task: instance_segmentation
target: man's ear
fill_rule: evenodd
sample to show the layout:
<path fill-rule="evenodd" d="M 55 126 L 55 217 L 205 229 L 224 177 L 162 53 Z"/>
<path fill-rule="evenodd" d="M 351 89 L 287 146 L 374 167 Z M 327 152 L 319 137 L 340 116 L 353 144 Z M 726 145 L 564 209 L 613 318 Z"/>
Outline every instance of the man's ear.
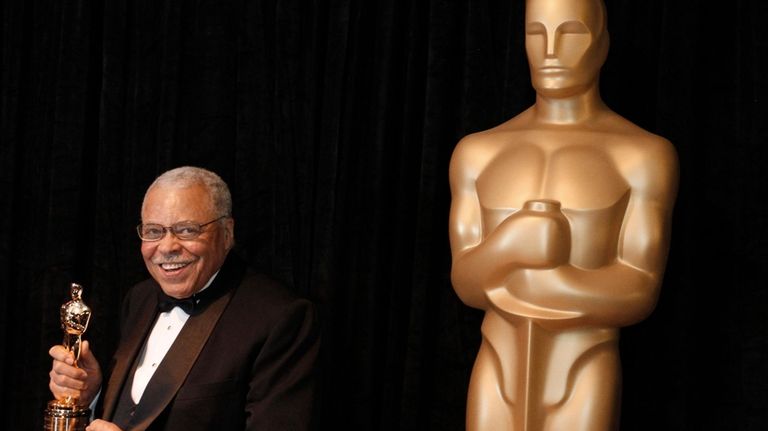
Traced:
<path fill-rule="evenodd" d="M 233 249 L 235 243 L 234 236 L 234 218 L 229 217 L 225 220 L 224 229 L 225 233 L 225 238 L 227 250 Z"/>

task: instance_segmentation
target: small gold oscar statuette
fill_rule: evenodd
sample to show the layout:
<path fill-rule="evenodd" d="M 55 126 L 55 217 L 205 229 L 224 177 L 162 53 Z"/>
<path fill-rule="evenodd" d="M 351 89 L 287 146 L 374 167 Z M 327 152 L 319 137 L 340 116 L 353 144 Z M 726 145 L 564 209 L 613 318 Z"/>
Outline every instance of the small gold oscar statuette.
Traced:
<path fill-rule="evenodd" d="M 81 300 L 83 287 L 72 282 L 70 290 L 72 299 L 61 306 L 60 312 L 62 328 L 64 332 L 63 345 L 74 354 L 76 367 L 80 354 L 82 335 L 86 331 L 92 313 L 90 308 Z M 48 402 L 44 419 L 44 431 L 84 431 L 89 421 L 91 413 L 89 408 L 79 405 L 77 397 L 68 397 Z"/>

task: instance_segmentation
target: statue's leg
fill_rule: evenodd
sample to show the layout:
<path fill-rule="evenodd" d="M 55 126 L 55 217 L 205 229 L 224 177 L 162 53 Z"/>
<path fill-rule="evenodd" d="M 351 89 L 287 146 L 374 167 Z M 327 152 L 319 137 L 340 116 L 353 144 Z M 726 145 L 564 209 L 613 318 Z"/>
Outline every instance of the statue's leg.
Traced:
<path fill-rule="evenodd" d="M 618 430 L 618 424 L 620 400 L 620 365 L 618 351 L 615 343 L 605 343 L 596 346 L 583 354 L 573 366 L 572 370 L 569 376 L 569 389 L 565 399 L 557 405 L 549 409 L 545 422 L 544 431 L 613 431 Z"/>
<path fill-rule="evenodd" d="M 75 360 L 75 366 L 79 359 L 81 347 L 81 339 L 83 338 L 79 335 L 65 333 L 63 343 L 64 347 L 68 350 L 72 352 Z"/>
<path fill-rule="evenodd" d="M 501 384 L 503 377 L 500 369 L 499 358 L 490 343 L 484 338 L 475 361 L 469 385 L 466 425 L 467 431 L 514 430 L 512 405 L 505 400 Z"/>

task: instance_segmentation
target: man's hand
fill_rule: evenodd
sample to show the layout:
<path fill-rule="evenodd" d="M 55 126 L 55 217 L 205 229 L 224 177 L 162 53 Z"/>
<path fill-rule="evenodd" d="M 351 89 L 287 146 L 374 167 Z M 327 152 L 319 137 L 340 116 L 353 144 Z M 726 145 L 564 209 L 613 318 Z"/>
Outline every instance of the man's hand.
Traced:
<path fill-rule="evenodd" d="M 113 423 L 98 419 L 95 419 L 91 424 L 86 427 L 86 431 L 123 431 L 119 427 L 114 424 Z"/>
<path fill-rule="evenodd" d="M 67 397 L 78 398 L 79 405 L 88 406 L 97 395 L 101 385 L 102 377 L 100 366 L 90 350 L 89 341 L 83 341 L 81 345 L 80 357 L 76 368 L 73 353 L 61 345 L 54 346 L 48 351 L 53 360 L 53 364 L 50 373 L 50 379 L 49 388 L 56 399 L 61 400 Z"/>

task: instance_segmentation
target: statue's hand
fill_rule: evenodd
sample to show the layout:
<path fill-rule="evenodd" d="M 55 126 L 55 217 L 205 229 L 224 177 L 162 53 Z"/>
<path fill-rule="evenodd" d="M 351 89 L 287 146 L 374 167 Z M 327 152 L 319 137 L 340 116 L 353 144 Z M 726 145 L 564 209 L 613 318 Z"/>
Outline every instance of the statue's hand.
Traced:
<path fill-rule="evenodd" d="M 511 256 L 511 260 L 524 268 L 553 268 L 568 262 L 570 253 L 571 241 L 570 228 L 567 220 L 559 209 L 559 204 L 549 203 L 551 207 L 543 206 L 537 206 L 538 201 L 529 201 L 524 208 L 514 213 L 501 223 L 493 234 L 496 247 L 500 248 L 500 252 Z"/>

